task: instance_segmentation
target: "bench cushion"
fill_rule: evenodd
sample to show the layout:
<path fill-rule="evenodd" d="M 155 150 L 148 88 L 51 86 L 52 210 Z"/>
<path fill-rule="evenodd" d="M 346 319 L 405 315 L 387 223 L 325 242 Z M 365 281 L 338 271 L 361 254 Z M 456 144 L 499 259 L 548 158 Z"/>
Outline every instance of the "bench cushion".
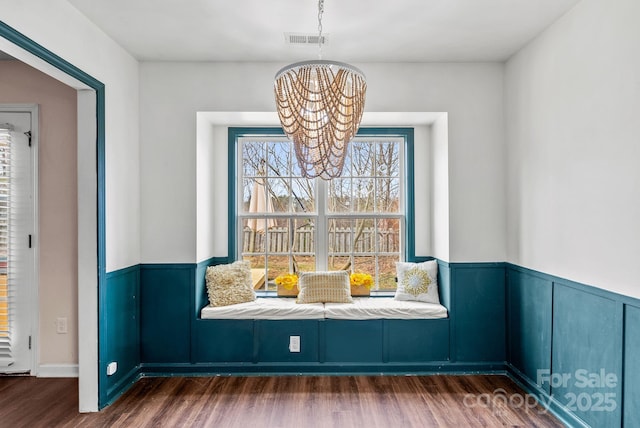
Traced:
<path fill-rule="evenodd" d="M 201 318 L 206 319 L 252 319 L 275 320 L 306 319 L 324 319 L 324 308 L 322 303 L 300 304 L 296 304 L 295 299 L 289 298 L 259 298 L 254 301 L 228 306 L 213 307 L 209 305 L 203 308 L 201 312 Z"/>
<path fill-rule="evenodd" d="M 220 307 L 207 306 L 201 310 L 201 319 L 251 319 L 274 320 L 325 319 L 323 318 L 350 320 L 390 319 L 430 319 L 447 318 L 448 314 L 447 309 L 443 306 L 438 304 L 409 301 L 399 301 L 392 298 L 375 298 L 353 298 L 354 303 L 328 303 L 296 304 L 295 299 L 287 298 L 259 298 L 252 302 Z"/>
<path fill-rule="evenodd" d="M 390 298 L 371 297 L 367 298 L 354 298 L 354 304 L 345 304 L 325 303 L 325 318 L 335 319 L 356 320 L 381 319 L 425 319 L 448 318 L 447 309 L 443 306 L 439 304 L 410 301 L 401 301 Z"/>

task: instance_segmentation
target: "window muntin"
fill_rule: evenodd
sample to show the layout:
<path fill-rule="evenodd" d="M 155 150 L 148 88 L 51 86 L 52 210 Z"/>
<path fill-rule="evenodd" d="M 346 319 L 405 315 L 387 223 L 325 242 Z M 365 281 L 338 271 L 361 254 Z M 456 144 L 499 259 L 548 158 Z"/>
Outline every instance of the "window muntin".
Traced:
<path fill-rule="evenodd" d="M 236 229 L 239 258 L 250 261 L 254 272 L 254 279 L 267 278 L 259 289 L 274 290 L 273 280 L 277 275 L 294 271 L 333 270 L 343 269 L 371 273 L 376 280 L 375 290 L 395 290 L 395 262 L 405 260 L 405 175 L 404 162 L 406 137 L 378 135 L 356 137 L 350 144 L 342 177 L 329 181 L 303 178 L 295 158 L 292 143 L 282 135 L 263 135 L 247 132 L 235 139 L 238 156 L 237 201 Z"/>

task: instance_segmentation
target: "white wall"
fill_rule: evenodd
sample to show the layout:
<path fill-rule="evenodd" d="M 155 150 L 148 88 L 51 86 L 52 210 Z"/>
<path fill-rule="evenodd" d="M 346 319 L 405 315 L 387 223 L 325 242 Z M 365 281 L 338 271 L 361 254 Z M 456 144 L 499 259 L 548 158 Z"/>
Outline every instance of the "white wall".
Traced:
<path fill-rule="evenodd" d="M 139 135 L 138 104 L 138 62 L 66 1 L 62 0 L 32 0 L 17 2 L 9 0 L 0 0 L 3 21 L 15 29 L 105 84 L 106 92 L 106 217 L 107 272 L 137 264 L 140 260 L 139 220 L 139 178 L 138 174 L 139 154 L 138 139 Z"/>
<path fill-rule="evenodd" d="M 433 187 L 432 198 L 431 203 L 433 207 L 433 222 L 432 239 L 433 256 L 443 260 L 450 260 L 450 251 L 449 236 L 450 232 L 449 209 L 449 165 L 448 116 L 446 113 L 441 113 L 432 124 L 432 161 L 433 169 L 432 173 Z"/>
<path fill-rule="evenodd" d="M 516 264 L 635 297 L 640 297 L 640 264 L 638 260 L 640 253 L 640 101 L 640 3 L 636 0 L 584 0 L 506 64 L 506 115 L 508 150 L 508 260 Z"/>
<path fill-rule="evenodd" d="M 139 145 L 138 62 L 68 3 L 63 0 L 32 0 L 22 1 L 0 0 L 3 22 L 105 84 L 106 150 L 106 272 L 138 264 L 140 260 Z M 96 277 L 97 267 L 94 238 L 95 234 L 95 196 L 91 188 L 95 188 L 95 137 L 90 137 L 95 131 L 95 97 L 91 91 L 78 91 L 78 231 L 79 235 L 78 252 L 78 307 L 79 335 L 78 348 L 79 370 L 79 411 L 96 411 L 98 403 L 98 369 L 97 358 L 98 326 Z M 39 59 L 0 38 L 0 47 L 23 61 L 77 89 L 87 89 L 84 85 L 64 75 Z"/>
<path fill-rule="evenodd" d="M 283 64 L 253 63 L 187 63 L 143 62 L 140 67 L 141 141 L 142 261 L 146 263 L 191 263 L 205 256 L 197 249 L 196 158 L 196 113 L 205 111 L 266 112 L 274 111 L 273 76 Z M 367 74 L 368 86 L 366 110 L 376 112 L 447 112 L 449 121 L 450 259 L 454 261 L 487 261 L 504 260 L 506 255 L 504 170 L 503 73 L 502 64 L 357 64 Z M 227 222 L 216 219 L 213 232 L 216 240 L 226 236 Z M 226 137 L 213 152 L 217 159 L 226 155 Z M 214 191 L 225 193 L 228 185 L 224 179 Z"/>
<path fill-rule="evenodd" d="M 213 231 L 219 230 L 216 219 L 223 216 L 227 208 L 227 198 L 226 193 L 216 189 L 216 183 L 226 182 L 226 171 L 211 167 L 221 155 L 212 141 L 225 141 L 227 128 L 216 126 L 199 113 L 197 121 L 197 143 L 196 175 L 197 193 L 196 201 L 197 211 L 196 222 L 197 238 L 196 261 L 199 262 L 207 259 L 218 253 L 223 253 L 226 246 L 226 233 L 224 237 Z M 223 250 L 218 250 L 216 246 L 223 246 Z"/>

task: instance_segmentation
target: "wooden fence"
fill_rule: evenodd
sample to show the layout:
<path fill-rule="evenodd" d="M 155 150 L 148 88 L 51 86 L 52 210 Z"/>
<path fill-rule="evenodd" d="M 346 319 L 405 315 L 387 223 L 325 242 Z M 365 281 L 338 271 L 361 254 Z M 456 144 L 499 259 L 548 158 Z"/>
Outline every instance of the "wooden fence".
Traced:
<path fill-rule="evenodd" d="M 287 253 L 291 251 L 297 253 L 315 253 L 314 229 L 309 227 L 295 229 L 290 250 L 289 235 L 289 228 L 270 228 L 267 232 L 254 230 L 246 227 L 243 232 L 243 253 L 265 253 L 265 246 L 268 240 L 267 253 Z M 328 248 L 331 253 L 348 253 L 352 252 L 363 253 L 376 252 L 376 230 L 370 227 L 363 229 L 355 239 L 355 244 L 352 245 L 352 228 L 337 228 L 329 232 Z M 398 231 L 394 229 L 388 229 L 384 230 L 378 229 L 378 252 L 400 252 L 400 244 Z"/>

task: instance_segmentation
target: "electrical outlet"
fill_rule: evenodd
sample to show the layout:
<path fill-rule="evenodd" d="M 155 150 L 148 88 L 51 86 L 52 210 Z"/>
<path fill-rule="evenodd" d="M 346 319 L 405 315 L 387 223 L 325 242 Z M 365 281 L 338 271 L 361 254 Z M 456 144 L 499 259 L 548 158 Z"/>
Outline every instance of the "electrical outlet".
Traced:
<path fill-rule="evenodd" d="M 110 362 L 107 366 L 107 376 L 111 376 L 116 373 L 117 369 L 117 362 Z"/>
<path fill-rule="evenodd" d="M 56 320 L 56 332 L 59 334 L 64 334 L 68 333 L 68 327 L 67 318 L 65 317 L 58 317 Z"/>
<path fill-rule="evenodd" d="M 290 340 L 289 349 L 291 353 L 299 353 L 300 351 L 300 336 L 290 336 Z"/>

